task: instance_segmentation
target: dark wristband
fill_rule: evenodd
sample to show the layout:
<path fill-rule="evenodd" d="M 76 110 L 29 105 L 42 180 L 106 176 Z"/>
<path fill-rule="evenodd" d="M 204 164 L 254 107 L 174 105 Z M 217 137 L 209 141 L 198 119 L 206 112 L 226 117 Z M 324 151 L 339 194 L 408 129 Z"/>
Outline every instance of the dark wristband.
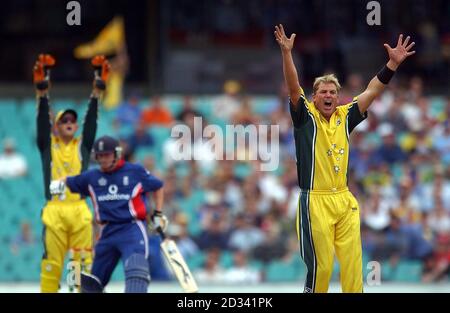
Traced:
<path fill-rule="evenodd" d="M 377 77 L 383 84 L 387 85 L 392 78 L 395 72 L 390 69 L 385 65 L 384 65 L 382 69 L 377 73 Z"/>

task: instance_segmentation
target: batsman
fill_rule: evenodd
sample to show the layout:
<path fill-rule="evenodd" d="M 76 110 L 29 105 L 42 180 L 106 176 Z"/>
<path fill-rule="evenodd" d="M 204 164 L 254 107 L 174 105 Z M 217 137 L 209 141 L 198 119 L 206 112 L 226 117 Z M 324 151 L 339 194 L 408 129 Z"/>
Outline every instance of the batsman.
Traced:
<path fill-rule="evenodd" d="M 163 230 L 168 226 L 168 219 L 162 214 L 164 191 L 162 181 L 149 173 L 140 165 L 125 162 L 121 155 L 121 148 L 117 139 L 108 136 L 104 136 L 97 139 L 94 145 L 95 157 L 101 168 L 89 170 L 81 174 L 52 181 L 49 188 L 51 193 L 57 195 L 63 194 L 68 190 L 86 196 L 90 196 L 94 204 L 96 220 L 101 225 L 101 235 L 95 246 L 95 256 L 91 273 L 81 272 L 81 292 L 86 293 L 101 293 L 107 285 L 114 270 L 120 259 L 122 260 L 125 274 L 125 293 L 146 293 L 150 280 L 150 276 L 148 262 L 149 250 L 147 231 L 147 219 L 148 213 L 146 196 L 152 193 L 154 197 L 155 207 L 151 216 L 151 222 L 155 230 L 159 227 Z"/>
<path fill-rule="evenodd" d="M 307 268 L 307 273 L 304 293 L 327 292 L 332 272 L 335 252 L 340 264 L 340 279 L 343 292 L 363 292 L 362 261 L 362 250 L 360 234 L 360 215 L 358 203 L 348 188 L 349 135 L 355 127 L 367 117 L 367 110 L 371 104 L 384 90 L 401 63 L 416 51 L 410 51 L 414 45 L 409 36 L 405 39 L 400 34 L 396 47 L 392 48 L 388 44 L 384 44 L 390 59 L 370 82 L 365 90 L 350 103 L 338 106 L 340 85 L 338 79 L 332 74 L 316 78 L 313 87 L 312 102 L 308 101 L 300 84 L 291 53 L 296 34 L 287 37 L 281 24 L 275 27 L 275 38 L 281 49 L 284 75 L 290 96 L 290 112 L 293 123 L 297 162 L 297 172 L 299 184 L 301 189 L 297 217 L 297 231 L 301 256 Z"/>
<path fill-rule="evenodd" d="M 90 154 L 96 135 L 99 98 L 104 90 L 109 70 L 109 62 L 102 56 L 98 56 L 92 59 L 95 76 L 87 113 L 85 114 L 81 137 L 75 137 L 78 127 L 78 119 L 77 112 L 71 108 L 58 112 L 52 123 L 49 104 L 50 70 L 56 63 L 54 58 L 47 54 L 41 54 L 35 64 L 33 71 L 33 80 L 35 85 L 38 109 L 37 116 L 37 144 L 41 156 L 45 193 L 47 202 L 41 213 L 43 228 L 42 238 L 44 247 L 44 252 L 41 264 L 40 289 L 43 293 L 58 292 L 66 253 L 70 250 L 77 251 L 73 258 L 80 263 L 82 257 L 88 269 L 92 261 L 92 215 L 84 197 L 69 191 L 57 196 L 52 196 L 49 189 L 50 181 L 70 175 L 77 175 L 87 169 L 89 162 Z"/>

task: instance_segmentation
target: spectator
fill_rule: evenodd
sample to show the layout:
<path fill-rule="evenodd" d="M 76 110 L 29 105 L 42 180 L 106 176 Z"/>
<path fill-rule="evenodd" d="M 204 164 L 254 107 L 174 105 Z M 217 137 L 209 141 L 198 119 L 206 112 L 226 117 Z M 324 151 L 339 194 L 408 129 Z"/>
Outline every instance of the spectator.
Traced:
<path fill-rule="evenodd" d="M 340 103 L 342 104 L 346 104 L 352 102 L 354 96 L 359 94 L 365 89 L 363 77 L 358 73 L 351 73 L 348 77 L 345 84 L 343 89 L 340 93 Z"/>
<path fill-rule="evenodd" d="M 382 138 L 382 143 L 380 147 L 374 153 L 372 161 L 378 164 L 383 163 L 387 163 L 388 165 L 392 165 L 396 163 L 401 162 L 406 160 L 406 156 L 399 146 L 396 142 L 395 134 L 394 134 L 392 125 L 387 123 L 385 124 L 381 124 L 378 128 L 378 132 Z"/>
<path fill-rule="evenodd" d="M 414 76 L 410 79 L 409 84 L 409 88 L 406 94 L 407 100 L 413 102 L 413 103 L 417 101 L 417 99 L 418 99 L 423 96 L 423 81 L 421 77 L 418 76 Z"/>
<path fill-rule="evenodd" d="M 136 126 L 134 133 L 128 137 L 127 141 L 129 146 L 130 152 L 132 154 L 134 154 L 136 150 L 142 147 L 144 147 L 148 148 L 154 146 L 154 140 L 152 136 L 148 133 L 144 124 L 139 122 Z"/>
<path fill-rule="evenodd" d="M 266 264 L 276 259 L 280 259 L 284 257 L 288 251 L 287 246 L 287 242 L 280 235 L 280 227 L 273 220 L 264 225 L 263 229 L 265 237 L 264 242 L 256 247 L 252 252 L 254 258 Z"/>
<path fill-rule="evenodd" d="M 22 177 L 26 175 L 28 170 L 27 162 L 23 155 L 15 151 L 15 144 L 14 140 L 10 138 L 6 138 L 3 142 L 4 150 L 3 154 L 0 154 L 0 178 L 9 179 L 9 178 Z"/>
<path fill-rule="evenodd" d="M 263 175 L 262 174 L 258 182 L 258 186 L 261 191 L 264 200 L 269 201 L 274 200 L 278 202 L 283 202 L 287 198 L 288 192 L 285 186 L 281 182 L 277 176 L 271 173 L 267 172 Z"/>
<path fill-rule="evenodd" d="M 431 230 L 436 236 L 443 235 L 450 235 L 450 212 L 445 210 L 443 206 L 441 201 L 436 201 L 435 204 L 436 205 L 433 211 L 431 211 L 427 218 L 427 223 Z"/>
<path fill-rule="evenodd" d="M 170 111 L 164 107 L 159 96 L 154 96 L 151 101 L 151 105 L 144 110 L 141 115 L 141 121 L 146 127 L 155 126 L 163 126 L 168 127 L 173 126 L 174 120 Z"/>
<path fill-rule="evenodd" d="M 391 222 L 385 234 L 385 241 L 383 245 L 379 246 L 378 255 L 373 257 L 382 259 L 387 257 L 391 259 L 393 258 L 397 259 L 400 258 L 418 260 L 424 260 L 432 254 L 432 245 L 424 237 L 422 226 L 421 224 L 409 224 L 402 221 L 399 217 L 394 214 L 391 214 Z"/>
<path fill-rule="evenodd" d="M 189 121 L 192 120 L 194 116 L 201 117 L 203 118 L 202 114 L 196 110 L 194 109 L 193 104 L 192 97 L 187 95 L 183 97 L 183 107 L 182 111 L 178 114 L 176 118 L 177 120 L 182 122 L 185 124 L 189 124 L 188 120 Z"/>
<path fill-rule="evenodd" d="M 256 284 L 261 282 L 261 274 L 258 270 L 254 269 L 248 265 L 248 259 L 246 254 L 244 251 L 236 250 L 233 255 L 233 266 L 226 271 L 225 270 L 224 278 L 225 282 L 230 284 L 237 285 L 243 285 Z"/>
<path fill-rule="evenodd" d="M 434 253 L 432 257 L 427 259 L 425 263 L 422 279 L 423 282 L 427 283 L 443 281 L 448 281 L 448 277 L 450 273 L 450 234 L 445 234 L 439 236 L 436 241 L 436 248 Z"/>
<path fill-rule="evenodd" d="M 17 255 L 19 252 L 21 247 L 28 246 L 35 244 L 35 238 L 33 234 L 32 233 L 31 225 L 27 222 L 22 222 L 20 228 L 20 233 L 16 237 L 12 239 L 10 248 L 12 254 Z"/>
<path fill-rule="evenodd" d="M 433 140 L 433 144 L 434 148 L 438 151 L 440 156 L 441 156 L 441 161 L 445 166 L 449 166 L 450 164 L 450 123 L 448 119 L 444 124 L 444 130 L 442 134 L 443 135 L 438 136 Z"/>
<path fill-rule="evenodd" d="M 217 180 L 224 186 L 224 201 L 229 205 L 231 210 L 231 214 L 235 214 L 242 209 L 243 203 L 242 183 L 236 176 L 234 172 L 234 165 L 233 161 L 222 160 L 217 168 L 216 173 Z"/>
<path fill-rule="evenodd" d="M 241 88 L 240 84 L 237 81 L 231 80 L 225 82 L 224 87 L 224 94 L 215 101 L 213 105 L 213 112 L 216 117 L 224 120 L 229 121 L 233 115 L 237 113 L 240 108 L 240 103 L 238 94 Z"/>
<path fill-rule="evenodd" d="M 231 123 L 234 125 L 241 125 L 245 126 L 250 125 L 258 125 L 260 122 L 260 117 L 252 111 L 251 105 L 251 101 L 250 97 L 246 96 L 247 97 L 243 97 L 242 101 L 240 104 L 240 109 L 235 113 L 233 115 L 231 119 Z"/>
<path fill-rule="evenodd" d="M 371 230 L 378 231 L 383 231 L 389 226 L 390 222 L 390 202 L 382 198 L 379 187 L 373 188 L 369 199 L 363 203 L 362 217 L 364 224 L 368 226 Z"/>
<path fill-rule="evenodd" d="M 353 133 L 353 144 L 349 156 L 350 160 L 349 163 L 350 169 L 354 170 L 356 181 L 361 181 L 367 174 L 369 170 L 371 161 L 370 159 L 373 152 L 373 148 L 369 146 L 369 144 L 363 141 L 363 136 L 365 136 L 365 133 L 357 131 Z"/>
<path fill-rule="evenodd" d="M 429 105 L 428 101 L 426 97 L 420 97 L 415 100 L 415 102 L 410 102 L 404 103 L 400 110 L 401 115 L 403 116 L 403 120 L 407 122 L 408 130 L 415 132 L 419 132 L 426 129 L 430 128 L 434 123 L 434 118 L 430 114 L 429 109 Z"/>
<path fill-rule="evenodd" d="M 203 250 L 207 250 L 216 247 L 222 250 L 227 250 L 228 248 L 229 234 L 226 228 L 227 224 L 220 220 L 219 214 L 215 213 L 212 217 L 211 221 L 207 224 L 205 229 L 198 236 L 196 241 L 199 247 Z"/>
<path fill-rule="evenodd" d="M 403 221 L 411 224 L 414 223 L 419 223 L 422 217 L 422 215 L 420 211 L 419 202 L 413 193 L 413 183 L 412 179 L 405 178 L 400 181 L 398 190 L 399 198 L 394 201 L 391 201 L 391 211 Z"/>
<path fill-rule="evenodd" d="M 148 171 L 152 173 L 155 173 L 156 171 L 155 161 L 153 157 L 151 156 L 147 156 L 143 159 L 142 163 L 143 167 Z M 162 176 L 160 173 L 159 175 L 155 175 L 158 176 Z"/>
<path fill-rule="evenodd" d="M 446 210 L 450 212 L 450 184 L 449 180 L 445 178 L 443 171 L 444 170 L 438 169 L 435 172 L 434 179 L 433 181 L 420 185 L 415 192 L 419 195 L 416 200 L 420 207 L 423 211 L 431 211 L 439 205 L 443 206 Z"/>
<path fill-rule="evenodd" d="M 259 228 L 255 227 L 251 218 L 242 213 L 237 215 L 234 221 L 234 227 L 231 233 L 229 241 L 229 248 L 240 251 L 246 253 L 252 250 L 259 245 L 264 241 L 264 234 Z"/>
<path fill-rule="evenodd" d="M 128 100 L 122 103 L 118 108 L 116 112 L 117 115 L 115 121 L 115 127 L 119 127 L 123 125 L 127 126 L 131 126 L 135 125 L 139 122 L 141 114 L 141 110 L 139 106 L 139 101 L 140 101 L 139 97 L 137 93 L 132 93 Z"/>
<path fill-rule="evenodd" d="M 205 261 L 203 267 L 194 272 L 193 274 L 196 278 L 199 284 L 214 284 L 223 283 L 225 276 L 225 272 L 223 268 L 219 264 L 221 254 L 221 250 L 215 247 L 208 250 Z"/>
<path fill-rule="evenodd" d="M 399 96 L 397 95 L 394 99 L 391 107 L 384 117 L 384 121 L 389 124 L 393 126 L 393 132 L 396 134 L 407 131 L 408 129 L 408 125 L 405 119 L 405 117 L 401 112 L 402 107 L 403 103 L 403 96 Z"/>

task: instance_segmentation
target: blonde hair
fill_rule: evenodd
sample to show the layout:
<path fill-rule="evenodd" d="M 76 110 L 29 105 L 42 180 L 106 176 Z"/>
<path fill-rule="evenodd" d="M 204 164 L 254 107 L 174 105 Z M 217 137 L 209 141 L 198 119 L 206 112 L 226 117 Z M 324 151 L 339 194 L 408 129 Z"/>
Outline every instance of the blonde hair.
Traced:
<path fill-rule="evenodd" d="M 314 95 L 317 91 L 319 87 L 319 84 L 322 83 L 326 84 L 327 83 L 332 83 L 336 86 L 338 93 L 341 88 L 341 86 L 337 78 L 334 74 L 328 74 L 323 76 L 315 78 L 315 80 L 313 86 L 313 93 Z"/>

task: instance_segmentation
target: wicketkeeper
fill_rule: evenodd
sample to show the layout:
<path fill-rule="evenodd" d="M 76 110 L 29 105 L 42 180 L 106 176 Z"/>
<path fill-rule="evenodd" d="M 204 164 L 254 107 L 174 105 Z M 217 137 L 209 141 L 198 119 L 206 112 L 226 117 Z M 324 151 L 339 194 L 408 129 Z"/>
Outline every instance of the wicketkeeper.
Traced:
<path fill-rule="evenodd" d="M 94 142 L 97 126 L 98 105 L 99 99 L 104 89 L 109 70 L 109 63 L 104 57 L 100 56 L 93 58 L 92 63 L 95 70 L 95 75 L 92 92 L 87 112 L 84 118 L 82 134 L 79 138 L 74 135 L 78 129 L 78 116 L 75 110 L 67 109 L 57 113 L 53 122 L 50 117 L 49 97 L 50 77 L 50 70 L 55 64 L 55 59 L 47 54 L 41 54 L 35 64 L 33 72 L 33 76 L 38 104 L 37 123 L 37 143 L 41 156 L 45 190 L 46 204 L 42 211 L 43 232 L 42 237 L 44 248 L 44 252 L 41 265 L 41 277 L 40 286 L 41 292 L 58 292 L 65 256 L 68 250 L 78 251 L 73 257 L 80 262 L 82 250 L 85 263 L 88 269 L 92 261 L 91 253 L 92 247 L 92 215 L 83 196 L 67 191 L 59 196 L 52 196 L 48 187 L 51 181 L 70 175 L 76 175 L 87 169 L 89 162 L 91 149 Z"/>

